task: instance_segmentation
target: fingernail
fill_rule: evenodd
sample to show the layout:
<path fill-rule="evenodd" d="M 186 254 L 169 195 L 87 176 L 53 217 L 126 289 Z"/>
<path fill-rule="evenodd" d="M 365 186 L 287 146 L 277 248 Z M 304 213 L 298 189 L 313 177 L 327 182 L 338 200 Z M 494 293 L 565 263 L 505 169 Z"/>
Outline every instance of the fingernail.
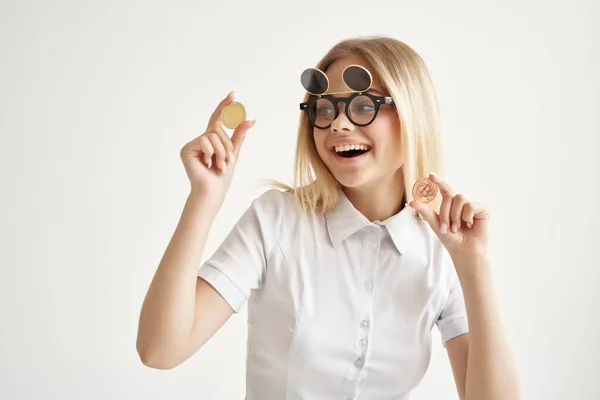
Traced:
<path fill-rule="evenodd" d="M 430 175 L 437 179 L 438 178 L 440 177 L 434 172 L 430 172 Z"/>
<path fill-rule="evenodd" d="M 205 163 L 206 163 L 208 168 L 210 169 L 212 164 L 212 161 L 210 157 L 206 157 L 205 159 Z"/>
<path fill-rule="evenodd" d="M 452 226 L 452 231 L 453 233 L 457 233 L 458 229 L 458 227 L 457 223 L 453 223 Z"/>
<path fill-rule="evenodd" d="M 442 234 L 446 234 L 447 232 L 447 224 L 444 222 L 443 222 L 440 229 Z"/>
<path fill-rule="evenodd" d="M 233 90 L 229 92 L 228 96 L 235 94 L 235 91 Z"/>
<path fill-rule="evenodd" d="M 466 223 L 466 224 L 468 228 L 472 228 L 472 224 L 469 222 Z"/>
<path fill-rule="evenodd" d="M 222 161 L 221 164 L 221 168 L 224 174 L 226 172 L 226 168 L 227 166 L 225 161 Z"/>
<path fill-rule="evenodd" d="M 230 164 L 231 163 L 233 162 L 235 157 L 232 151 L 229 151 L 227 156 L 227 160 Z"/>

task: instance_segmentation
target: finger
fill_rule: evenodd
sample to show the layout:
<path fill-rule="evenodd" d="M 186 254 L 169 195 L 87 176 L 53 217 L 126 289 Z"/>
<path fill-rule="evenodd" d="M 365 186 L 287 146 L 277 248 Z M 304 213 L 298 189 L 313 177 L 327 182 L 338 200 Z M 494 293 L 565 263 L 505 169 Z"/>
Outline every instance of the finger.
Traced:
<path fill-rule="evenodd" d="M 430 179 L 432 179 L 438 186 L 442 195 L 448 194 L 446 195 L 454 196 L 454 192 L 450 186 L 445 180 L 435 173 L 431 172 L 433 173 L 430 173 Z"/>
<path fill-rule="evenodd" d="M 472 207 L 474 211 L 473 220 L 473 224 L 474 224 L 478 221 L 484 220 L 488 220 L 489 218 L 489 213 L 486 207 L 483 205 L 479 203 L 472 203 Z"/>
<path fill-rule="evenodd" d="M 465 220 L 470 219 L 470 221 L 466 223 L 468 227 L 471 228 L 478 224 L 485 224 L 489 218 L 489 214 L 485 206 L 478 203 L 468 203 L 465 207 L 465 211 L 463 212 Z"/>
<path fill-rule="evenodd" d="M 463 209 L 462 215 L 462 219 L 465 223 L 468 228 L 472 228 L 474 222 L 474 218 L 475 214 L 476 213 L 474 204 L 470 202 L 466 203 Z"/>
<path fill-rule="evenodd" d="M 233 102 L 235 95 L 233 90 L 220 102 L 211 116 L 208 123 L 207 130 L 213 130 L 214 127 L 218 126 L 221 122 L 221 114 L 224 107 L 232 102 Z"/>
<path fill-rule="evenodd" d="M 212 145 L 206 135 L 202 135 L 201 137 L 197 139 L 198 141 L 198 146 L 203 154 L 203 159 L 208 168 L 210 169 L 212 165 L 212 158 L 214 154 L 214 149 Z"/>
<path fill-rule="evenodd" d="M 440 219 L 440 232 L 444 234 L 448 233 L 448 229 L 450 226 L 450 211 L 451 209 L 453 196 L 447 193 L 442 195 L 442 201 L 440 207 L 439 215 Z"/>
<path fill-rule="evenodd" d="M 233 154 L 236 160 L 237 158 L 238 160 L 241 147 L 245 139 L 246 134 L 248 130 L 254 126 L 257 120 L 252 121 L 245 121 L 236 128 L 233 133 L 231 138 L 233 145 Z"/>
<path fill-rule="evenodd" d="M 438 234 L 440 233 L 440 222 L 439 215 L 433 210 L 429 204 L 421 202 L 414 200 L 407 205 L 409 206 L 417 211 L 430 226 L 435 233 Z"/>
<path fill-rule="evenodd" d="M 462 224 L 462 216 L 464 207 L 467 202 L 467 200 L 462 194 L 458 194 L 453 197 L 451 210 L 450 211 L 450 223 L 451 229 L 453 233 L 457 233 L 460 228 L 461 228 Z"/>
<path fill-rule="evenodd" d="M 233 150 L 233 143 L 231 139 L 220 124 L 218 124 L 215 128 L 215 133 L 217 133 L 221 140 L 221 141 L 225 148 L 226 153 L 225 162 L 229 162 L 227 155 L 231 151 Z"/>
<path fill-rule="evenodd" d="M 206 136 L 210 142 L 214 150 L 215 160 L 215 165 L 225 173 L 226 167 L 225 159 L 226 157 L 226 151 L 224 146 L 219 135 L 213 132 L 211 132 L 206 134 Z"/>

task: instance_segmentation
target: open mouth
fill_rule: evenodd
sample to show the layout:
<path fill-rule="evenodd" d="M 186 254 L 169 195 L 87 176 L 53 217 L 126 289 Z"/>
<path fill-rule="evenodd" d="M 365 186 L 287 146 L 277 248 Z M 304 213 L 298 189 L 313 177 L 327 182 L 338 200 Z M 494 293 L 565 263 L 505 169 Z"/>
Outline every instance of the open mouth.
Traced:
<path fill-rule="evenodd" d="M 365 145 L 347 145 L 343 146 L 337 146 L 331 149 L 336 155 L 345 158 L 353 158 L 364 154 L 370 151 L 372 147 Z"/>

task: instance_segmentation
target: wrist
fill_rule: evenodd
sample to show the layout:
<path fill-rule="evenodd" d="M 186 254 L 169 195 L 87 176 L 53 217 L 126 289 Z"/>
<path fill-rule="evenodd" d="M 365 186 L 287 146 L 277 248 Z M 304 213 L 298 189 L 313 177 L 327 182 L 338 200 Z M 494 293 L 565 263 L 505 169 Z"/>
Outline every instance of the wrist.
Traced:
<path fill-rule="evenodd" d="M 450 253 L 451 258 L 455 264 L 464 264 L 471 265 L 475 266 L 483 264 L 488 263 L 490 258 L 488 252 L 485 250 L 478 250 L 478 251 L 467 253 Z"/>
<path fill-rule="evenodd" d="M 461 277 L 474 277 L 483 272 L 485 273 L 489 271 L 491 264 L 489 254 L 485 251 L 479 251 L 471 254 L 463 254 L 451 255 L 451 257 L 457 273 Z"/>
<path fill-rule="evenodd" d="M 196 205 L 200 205 L 210 208 L 215 215 L 219 211 L 222 204 L 223 200 L 202 190 L 192 189 L 188 195 L 187 200 L 188 204 Z"/>

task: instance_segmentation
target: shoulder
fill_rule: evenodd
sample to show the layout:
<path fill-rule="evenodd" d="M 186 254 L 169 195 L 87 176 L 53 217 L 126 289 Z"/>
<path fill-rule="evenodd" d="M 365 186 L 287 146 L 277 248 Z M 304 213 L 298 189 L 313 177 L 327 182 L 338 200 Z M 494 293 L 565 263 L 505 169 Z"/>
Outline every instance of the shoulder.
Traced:
<path fill-rule="evenodd" d="M 295 210 L 294 201 L 294 195 L 279 189 L 270 189 L 261 194 L 253 200 L 247 211 L 260 225 L 278 231 L 281 226 L 284 219 L 289 219 L 293 214 Z"/>
<path fill-rule="evenodd" d="M 275 214 L 282 214 L 289 210 L 291 202 L 294 200 L 293 194 L 279 189 L 269 189 L 253 200 L 250 207 L 255 209 L 260 212 L 272 215 Z"/>

